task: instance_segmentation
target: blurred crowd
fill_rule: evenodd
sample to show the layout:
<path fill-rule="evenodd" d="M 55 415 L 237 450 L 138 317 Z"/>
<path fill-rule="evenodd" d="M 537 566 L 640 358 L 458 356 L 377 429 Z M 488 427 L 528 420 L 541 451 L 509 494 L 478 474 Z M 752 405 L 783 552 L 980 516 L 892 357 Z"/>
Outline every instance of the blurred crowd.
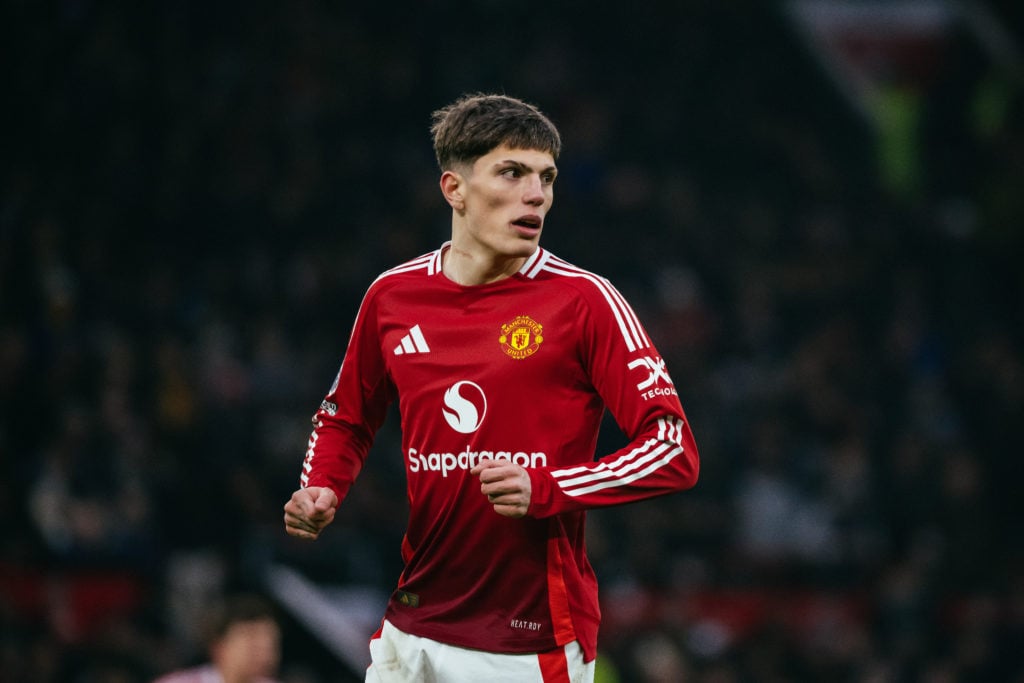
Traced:
<path fill-rule="evenodd" d="M 465 91 L 499 90 L 536 102 L 561 127 L 566 144 L 544 245 L 570 262 L 606 275 L 631 301 L 666 360 L 702 451 L 701 481 L 691 493 L 590 514 L 589 547 L 604 592 L 601 681 L 738 683 L 749 681 L 1024 681 L 1024 512 L 1016 466 L 1024 445 L 1024 275 L 1024 71 L 996 61 L 968 34 L 953 36 L 927 81 L 904 85 L 916 98 L 910 180 L 890 185 L 873 124 L 853 110 L 771 3 L 657 2 L 595 10 L 582 22 L 578 8 L 435 0 L 404 8 L 368 3 L 102 3 L 66 0 L 49 5 L 9 2 L 1 30 L 7 98 L 0 180 L 0 678 L 19 681 L 125 682 L 149 679 L 203 657 L 194 627 L 204 603 L 233 587 L 258 588 L 270 562 L 291 565 L 317 581 L 390 589 L 397 576 L 405 507 L 397 422 L 389 419 L 335 524 L 316 545 L 289 541 L 280 508 L 297 484 L 311 417 L 334 377 L 361 294 L 379 271 L 438 246 L 449 229 L 429 140 L 429 113 Z M 340 663 L 324 663 L 298 621 L 285 624 L 282 679 L 297 682 L 348 680 Z M 999 15 L 1020 43 L 1020 12 Z M 617 448 L 618 430 L 608 421 L 600 448 Z"/>

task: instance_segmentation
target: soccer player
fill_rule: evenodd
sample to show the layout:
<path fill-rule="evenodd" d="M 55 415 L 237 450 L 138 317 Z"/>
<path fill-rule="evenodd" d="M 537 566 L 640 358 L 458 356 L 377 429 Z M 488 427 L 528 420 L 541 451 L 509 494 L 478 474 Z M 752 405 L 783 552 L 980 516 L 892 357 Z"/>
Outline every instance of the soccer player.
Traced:
<path fill-rule="evenodd" d="M 211 620 L 208 645 L 209 663 L 167 674 L 159 678 L 155 683 L 274 683 L 281 656 L 281 632 L 273 607 L 261 597 L 247 594 L 230 596 L 221 607 L 215 610 Z"/>
<path fill-rule="evenodd" d="M 405 566 L 387 607 L 381 629 L 371 638 L 367 681 L 592 681 L 600 616 L 596 580 L 584 548 L 585 510 L 641 500 L 693 487 L 698 476 L 698 456 L 692 434 L 666 366 L 631 307 L 608 280 L 569 263 L 538 246 L 553 196 L 561 138 L 554 124 L 533 105 L 505 95 L 471 95 L 435 112 L 431 129 L 440 170 L 440 189 L 452 212 L 451 240 L 429 253 L 384 272 L 370 286 L 359 309 L 339 373 L 316 414 L 300 479 L 301 485 L 284 507 L 286 530 L 295 537 L 315 539 L 331 521 L 359 471 L 391 401 L 398 400 L 410 516 L 401 550 Z M 629 439 L 629 445 L 595 460 L 598 430 L 606 407 Z"/>

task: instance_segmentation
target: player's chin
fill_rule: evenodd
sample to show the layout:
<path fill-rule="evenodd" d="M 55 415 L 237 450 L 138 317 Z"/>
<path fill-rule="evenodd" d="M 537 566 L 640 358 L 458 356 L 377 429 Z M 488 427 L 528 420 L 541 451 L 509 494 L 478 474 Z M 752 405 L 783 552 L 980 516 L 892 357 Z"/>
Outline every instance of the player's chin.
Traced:
<path fill-rule="evenodd" d="M 506 251 L 507 255 L 513 257 L 528 257 L 533 255 L 536 251 L 539 245 L 540 233 L 538 232 L 532 236 L 516 236 L 507 242 Z"/>

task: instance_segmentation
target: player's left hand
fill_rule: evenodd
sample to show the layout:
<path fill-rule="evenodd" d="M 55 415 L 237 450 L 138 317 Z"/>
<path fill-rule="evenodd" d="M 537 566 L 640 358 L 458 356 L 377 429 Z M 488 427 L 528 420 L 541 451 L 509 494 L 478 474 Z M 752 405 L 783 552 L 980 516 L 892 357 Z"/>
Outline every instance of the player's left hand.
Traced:
<path fill-rule="evenodd" d="M 519 518 L 526 515 L 531 501 L 532 487 L 529 475 L 523 467 L 505 460 L 481 460 L 471 471 L 472 475 L 480 477 L 481 491 L 488 499 L 497 513 L 510 518 Z"/>

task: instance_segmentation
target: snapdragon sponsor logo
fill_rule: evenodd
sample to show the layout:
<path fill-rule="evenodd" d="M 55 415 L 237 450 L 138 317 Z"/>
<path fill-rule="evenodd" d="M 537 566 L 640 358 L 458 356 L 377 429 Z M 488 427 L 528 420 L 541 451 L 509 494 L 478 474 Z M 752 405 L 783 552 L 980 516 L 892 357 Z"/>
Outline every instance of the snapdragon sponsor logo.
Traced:
<path fill-rule="evenodd" d="M 547 455 L 543 452 L 533 452 L 501 450 L 484 450 L 474 451 L 468 446 L 458 453 L 444 452 L 426 452 L 410 447 L 407 454 L 409 473 L 430 472 L 440 472 L 443 477 L 447 477 L 449 473 L 459 470 L 469 471 L 482 460 L 505 460 L 526 468 L 547 467 Z"/>
<path fill-rule="evenodd" d="M 482 388 L 474 382 L 464 380 L 456 383 L 446 390 L 444 395 L 442 413 L 449 426 L 456 431 L 463 434 L 469 434 L 477 430 L 482 423 L 487 409 L 487 400 Z"/>

